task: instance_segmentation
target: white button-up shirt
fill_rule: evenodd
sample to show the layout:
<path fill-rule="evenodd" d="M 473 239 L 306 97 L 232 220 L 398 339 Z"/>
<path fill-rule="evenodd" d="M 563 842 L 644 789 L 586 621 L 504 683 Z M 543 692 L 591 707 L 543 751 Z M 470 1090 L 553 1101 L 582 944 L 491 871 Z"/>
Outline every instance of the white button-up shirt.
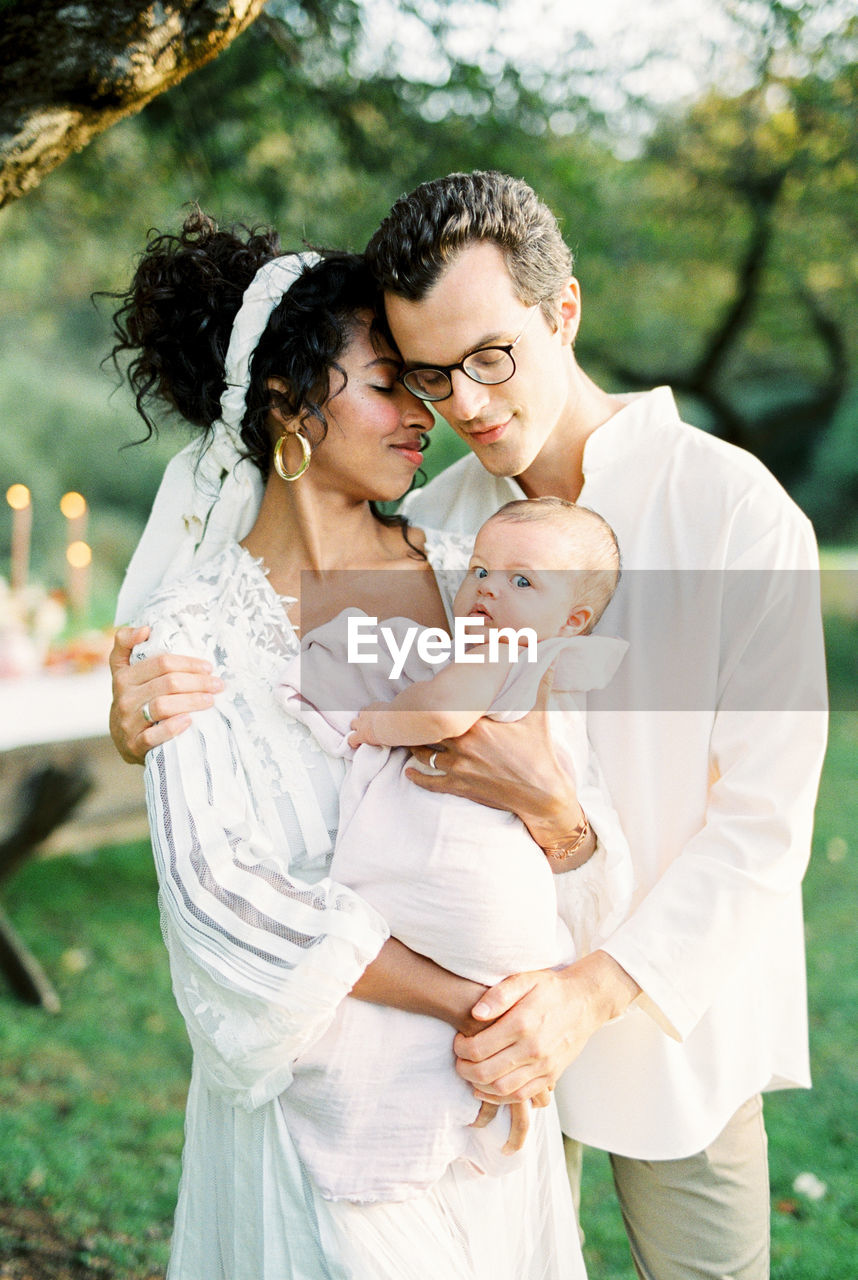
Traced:
<path fill-rule="evenodd" d="M 599 512 L 614 527 L 621 549 L 624 577 L 597 630 L 629 640 L 630 650 L 610 688 L 589 698 L 591 737 L 631 847 L 637 882 L 635 906 L 603 947 L 637 980 L 644 992 L 625 1015 L 597 1032 L 557 1085 L 563 1129 L 570 1135 L 613 1152 L 646 1159 L 677 1158 L 700 1150 L 714 1138 L 740 1104 L 758 1090 L 809 1084 L 806 1000 L 800 884 L 809 855 L 813 811 L 825 742 L 826 718 L 816 547 L 810 523 L 756 458 L 680 421 L 670 390 L 662 388 L 633 399 L 587 439 L 580 503 Z M 504 502 L 525 496 L 515 479 L 493 477 L 469 455 L 406 500 L 410 520 L 470 534 Z"/>

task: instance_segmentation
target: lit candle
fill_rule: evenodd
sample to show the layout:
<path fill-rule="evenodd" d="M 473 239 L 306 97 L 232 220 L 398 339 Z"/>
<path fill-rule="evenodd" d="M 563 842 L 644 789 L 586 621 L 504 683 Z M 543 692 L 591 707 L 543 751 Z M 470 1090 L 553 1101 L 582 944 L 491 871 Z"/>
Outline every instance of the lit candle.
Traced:
<path fill-rule="evenodd" d="M 14 484 L 7 490 L 6 499 L 13 512 L 10 584 L 12 590 L 23 590 L 27 583 L 32 522 L 32 508 L 30 491 L 24 484 Z"/>
<path fill-rule="evenodd" d="M 69 491 L 63 495 L 60 501 L 60 509 L 67 522 L 67 546 L 74 542 L 85 540 L 87 531 L 87 504 L 85 498 L 79 493 L 75 491 Z"/>
<path fill-rule="evenodd" d="M 79 616 L 84 612 L 89 595 L 89 565 L 91 558 L 90 550 L 85 541 L 87 530 L 87 504 L 85 498 L 76 491 L 68 491 L 60 498 L 60 508 L 66 522 L 67 595 L 70 609 Z"/>
<path fill-rule="evenodd" d="M 92 555 L 90 546 L 82 540 L 77 540 L 70 543 L 66 550 L 66 557 L 69 568 L 68 585 L 69 607 L 79 617 L 86 615 L 89 603 L 90 581 L 90 570 Z"/>

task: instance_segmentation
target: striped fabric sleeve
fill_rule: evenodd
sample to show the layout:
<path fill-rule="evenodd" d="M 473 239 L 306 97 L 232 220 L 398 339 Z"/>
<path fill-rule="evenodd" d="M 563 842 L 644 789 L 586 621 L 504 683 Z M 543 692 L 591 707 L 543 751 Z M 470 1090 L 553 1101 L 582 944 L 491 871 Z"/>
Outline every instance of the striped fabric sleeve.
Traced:
<path fill-rule="evenodd" d="M 288 848 L 274 800 L 253 773 L 254 745 L 237 715 L 213 708 L 195 716 L 192 729 L 149 753 L 146 763 L 147 799 L 165 939 L 170 947 L 174 986 L 194 1046 L 210 1082 L 244 1105 L 256 1106 L 289 1084 L 291 1062 L 326 1031 L 339 1005 L 389 934 L 382 918 L 356 894 L 326 877 L 309 884 L 301 879 L 289 865 L 302 850 Z"/>

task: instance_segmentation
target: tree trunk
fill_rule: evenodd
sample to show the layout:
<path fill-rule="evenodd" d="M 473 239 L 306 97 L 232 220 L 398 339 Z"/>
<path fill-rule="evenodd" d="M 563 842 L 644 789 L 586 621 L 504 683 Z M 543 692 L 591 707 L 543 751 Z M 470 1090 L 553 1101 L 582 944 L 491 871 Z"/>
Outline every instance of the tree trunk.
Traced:
<path fill-rule="evenodd" d="M 113 0 L 108 5 L 97 0 L 0 0 L 0 207 L 30 191 L 57 165 L 123 116 L 134 113 L 193 70 L 214 58 L 259 15 L 266 0 Z"/>

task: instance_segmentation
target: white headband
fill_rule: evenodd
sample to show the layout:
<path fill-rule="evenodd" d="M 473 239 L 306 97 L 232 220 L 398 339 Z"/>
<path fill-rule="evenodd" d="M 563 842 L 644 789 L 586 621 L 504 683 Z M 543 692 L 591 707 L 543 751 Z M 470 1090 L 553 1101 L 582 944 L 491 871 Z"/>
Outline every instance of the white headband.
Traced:
<path fill-rule="evenodd" d="M 221 398 L 221 416 L 214 425 L 211 439 L 191 442 L 168 463 L 145 528 L 127 570 L 117 601 L 116 623 L 135 620 L 145 602 L 159 586 L 175 579 L 195 564 L 211 558 L 231 542 L 242 539 L 252 527 L 260 506 L 264 483 L 257 466 L 249 459 L 241 456 L 241 425 L 246 409 L 250 361 L 274 309 L 300 274 L 320 260 L 316 253 L 283 255 L 261 266 L 244 294 L 234 321 L 224 367 L 226 387 Z"/>

